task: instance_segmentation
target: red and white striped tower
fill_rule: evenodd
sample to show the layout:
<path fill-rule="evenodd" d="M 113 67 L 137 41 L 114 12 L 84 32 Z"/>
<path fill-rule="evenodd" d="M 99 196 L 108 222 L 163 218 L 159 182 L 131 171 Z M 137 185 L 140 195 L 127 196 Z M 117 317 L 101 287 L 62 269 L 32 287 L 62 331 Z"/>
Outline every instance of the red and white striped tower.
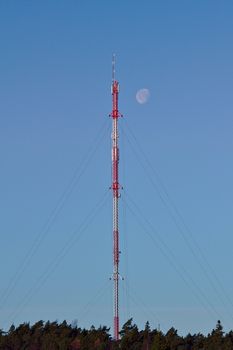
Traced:
<path fill-rule="evenodd" d="M 115 79 L 115 56 L 113 56 L 112 69 L 112 84 L 111 88 L 112 98 L 112 111 L 111 115 L 112 119 L 112 185 L 111 187 L 113 195 L 113 267 L 114 299 L 113 301 L 114 305 L 114 318 L 113 322 L 114 326 L 114 339 L 119 341 L 119 276 L 119 239 L 118 216 L 118 201 L 120 194 L 120 189 L 118 169 L 119 161 L 118 135 L 118 120 L 119 116 L 121 116 L 118 110 L 118 105 L 119 83 Z"/>

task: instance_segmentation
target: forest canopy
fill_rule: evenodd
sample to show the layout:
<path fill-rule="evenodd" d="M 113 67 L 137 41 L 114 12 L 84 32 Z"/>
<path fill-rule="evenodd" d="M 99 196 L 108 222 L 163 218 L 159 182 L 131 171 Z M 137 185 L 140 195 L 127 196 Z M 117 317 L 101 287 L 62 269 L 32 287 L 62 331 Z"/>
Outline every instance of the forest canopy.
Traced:
<path fill-rule="evenodd" d="M 122 327 L 120 334 L 120 342 L 113 341 L 110 332 L 110 328 L 101 325 L 98 329 L 93 326 L 89 329 L 79 328 L 75 322 L 69 324 L 65 321 L 59 324 L 57 321 L 53 322 L 38 321 L 33 325 L 26 323 L 20 324 L 17 328 L 13 325 L 10 327 L 8 332 L 0 331 L 0 350 L 80 350 L 92 350 L 90 349 L 103 350 L 119 349 L 126 350 L 233 350 L 233 331 L 225 333 L 220 321 L 218 321 L 215 328 L 206 336 L 200 333 L 191 335 L 180 336 L 174 326 L 165 333 L 157 329 L 152 330 L 148 322 L 146 324 L 143 330 L 139 330 L 136 324 L 133 323 L 132 317 Z"/>

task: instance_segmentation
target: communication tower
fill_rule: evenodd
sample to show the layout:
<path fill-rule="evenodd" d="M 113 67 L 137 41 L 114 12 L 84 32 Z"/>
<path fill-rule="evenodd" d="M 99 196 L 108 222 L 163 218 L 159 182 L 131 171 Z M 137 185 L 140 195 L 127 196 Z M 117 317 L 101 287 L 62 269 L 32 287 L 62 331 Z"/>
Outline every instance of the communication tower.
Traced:
<path fill-rule="evenodd" d="M 119 281 L 120 277 L 119 272 L 119 241 L 118 206 L 118 202 L 120 195 L 120 191 L 121 187 L 119 183 L 119 153 L 118 140 L 119 136 L 118 131 L 118 119 L 121 115 L 118 110 L 118 104 L 119 84 L 117 80 L 115 80 L 115 55 L 113 55 L 112 66 L 112 83 L 111 87 L 112 99 L 112 112 L 110 115 L 112 118 L 112 186 L 111 186 L 113 197 L 113 282 L 114 286 L 113 291 L 113 310 L 114 316 L 113 320 L 114 330 L 114 339 L 119 341 Z"/>

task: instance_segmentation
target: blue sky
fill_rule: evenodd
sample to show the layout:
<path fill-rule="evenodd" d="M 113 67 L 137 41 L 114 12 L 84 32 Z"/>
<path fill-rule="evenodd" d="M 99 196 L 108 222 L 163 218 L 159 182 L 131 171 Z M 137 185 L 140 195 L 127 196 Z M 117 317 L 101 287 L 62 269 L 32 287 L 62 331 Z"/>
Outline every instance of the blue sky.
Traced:
<path fill-rule="evenodd" d="M 1 220 L 0 225 L 1 239 L 0 328 L 7 329 L 12 322 L 18 324 L 25 321 L 77 319 L 80 326 L 105 324 L 112 326 L 112 284 L 109 280 L 112 268 L 111 193 L 108 189 L 111 183 L 111 121 L 108 116 L 111 109 L 111 56 L 114 51 L 117 56 L 117 78 L 120 83 L 120 98 L 119 107 L 124 116 L 120 121 L 120 179 L 124 188 L 120 203 L 121 270 L 125 279 L 121 284 L 121 325 L 131 316 L 141 328 L 148 319 L 153 327 L 160 326 L 165 331 L 174 325 L 181 333 L 210 331 L 220 318 L 226 331 L 231 329 L 233 317 L 232 242 L 232 205 L 233 191 L 232 138 L 233 50 L 232 1 L 106 1 L 50 1 L 37 2 L 21 1 L 0 1 L 1 82 L 0 87 L 0 155 L 1 163 L 0 188 Z M 137 103 L 135 95 L 140 88 L 149 88 L 151 97 L 143 106 Z M 87 224 L 80 228 L 85 219 Z"/>

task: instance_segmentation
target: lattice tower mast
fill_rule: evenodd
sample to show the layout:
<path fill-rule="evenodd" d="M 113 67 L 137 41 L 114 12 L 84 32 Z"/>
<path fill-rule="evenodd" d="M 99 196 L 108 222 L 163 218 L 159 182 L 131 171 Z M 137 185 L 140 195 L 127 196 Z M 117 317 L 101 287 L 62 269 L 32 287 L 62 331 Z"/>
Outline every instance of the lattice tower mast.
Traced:
<path fill-rule="evenodd" d="M 112 111 L 111 115 L 112 119 L 112 186 L 111 186 L 113 197 L 113 281 L 114 285 L 113 292 L 113 312 L 114 316 L 113 320 L 114 330 L 114 339 L 119 341 L 119 277 L 120 279 L 119 270 L 119 236 L 118 213 L 118 202 L 120 195 L 119 172 L 119 164 L 118 129 L 118 119 L 121 115 L 118 110 L 118 105 L 119 83 L 115 79 L 115 56 L 113 56 L 112 67 L 112 83 L 111 87 L 112 99 Z"/>

